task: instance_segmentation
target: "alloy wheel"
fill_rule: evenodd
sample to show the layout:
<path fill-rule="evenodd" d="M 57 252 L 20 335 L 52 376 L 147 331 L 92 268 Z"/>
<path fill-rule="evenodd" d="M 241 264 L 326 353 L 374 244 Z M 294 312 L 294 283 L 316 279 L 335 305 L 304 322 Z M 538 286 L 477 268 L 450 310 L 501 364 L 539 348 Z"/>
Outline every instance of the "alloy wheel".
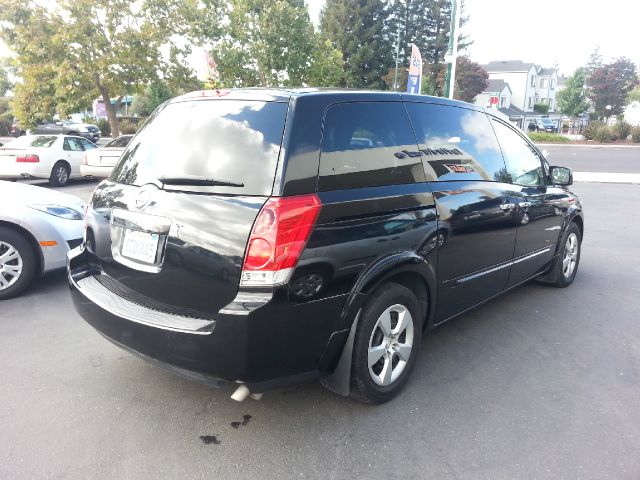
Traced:
<path fill-rule="evenodd" d="M 388 386 L 397 380 L 407 365 L 411 355 L 414 337 L 414 330 L 412 316 L 408 309 L 399 303 L 386 309 L 379 317 L 374 327 L 369 341 L 368 352 L 368 368 L 371 378 L 377 385 Z"/>
<path fill-rule="evenodd" d="M 577 263 L 578 257 L 579 244 L 577 236 L 575 233 L 571 233 L 568 237 L 565 244 L 563 259 L 562 264 L 563 274 L 565 278 L 570 278 L 574 271 Z"/>
<path fill-rule="evenodd" d="M 63 165 L 59 165 L 56 170 L 55 172 L 55 176 L 58 182 L 58 183 L 62 185 L 66 183 L 68 179 L 68 174 L 66 169 Z"/>
<path fill-rule="evenodd" d="M 23 261 L 21 255 L 15 247 L 6 242 L 0 241 L 0 290 L 4 290 L 15 284 L 21 276 L 23 269 Z"/>

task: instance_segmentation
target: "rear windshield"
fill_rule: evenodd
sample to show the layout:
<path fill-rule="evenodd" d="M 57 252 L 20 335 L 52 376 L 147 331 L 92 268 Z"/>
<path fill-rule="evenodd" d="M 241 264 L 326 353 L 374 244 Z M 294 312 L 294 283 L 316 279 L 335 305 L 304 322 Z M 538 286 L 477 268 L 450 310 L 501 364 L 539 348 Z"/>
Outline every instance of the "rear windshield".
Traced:
<path fill-rule="evenodd" d="M 22 136 L 5 144 L 4 147 L 9 148 L 25 148 L 30 146 L 33 147 L 41 147 L 46 148 L 51 147 L 58 137 L 56 136 Z"/>
<path fill-rule="evenodd" d="M 121 136 L 104 145 L 104 148 L 123 148 L 127 146 L 130 141 L 132 137 L 133 136 Z"/>
<path fill-rule="evenodd" d="M 243 184 L 243 187 L 229 186 L 192 186 L 166 185 L 165 189 L 250 195 L 267 195 L 271 194 L 288 104 L 275 102 L 228 100 L 198 100 L 167 104 L 156 111 L 132 140 L 112 174 L 111 179 L 117 182 L 141 186 L 148 183 L 158 183 L 159 177 L 176 177 L 193 176 Z"/>

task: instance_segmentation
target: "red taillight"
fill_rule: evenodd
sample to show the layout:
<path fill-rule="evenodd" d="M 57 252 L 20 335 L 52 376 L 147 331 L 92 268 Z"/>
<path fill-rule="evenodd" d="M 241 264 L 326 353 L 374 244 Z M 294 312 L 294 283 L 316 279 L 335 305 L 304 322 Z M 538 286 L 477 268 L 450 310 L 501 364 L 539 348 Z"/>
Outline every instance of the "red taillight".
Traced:
<path fill-rule="evenodd" d="M 321 207 L 321 202 L 315 194 L 302 196 L 270 198 L 263 206 L 255 222 L 250 236 L 242 270 L 241 285 L 246 286 L 266 286 L 286 283 L 295 267 L 312 231 Z"/>
<path fill-rule="evenodd" d="M 16 162 L 19 163 L 38 163 L 40 162 L 39 155 L 28 154 L 26 155 L 20 155 L 16 156 Z"/>

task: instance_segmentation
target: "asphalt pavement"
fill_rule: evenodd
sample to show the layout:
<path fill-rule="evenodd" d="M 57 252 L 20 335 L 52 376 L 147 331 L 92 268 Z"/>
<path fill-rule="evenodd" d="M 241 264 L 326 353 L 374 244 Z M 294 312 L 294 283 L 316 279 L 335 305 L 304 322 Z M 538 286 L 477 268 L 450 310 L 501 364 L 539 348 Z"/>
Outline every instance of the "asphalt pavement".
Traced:
<path fill-rule="evenodd" d="M 560 145 L 548 146 L 547 145 L 539 147 L 546 150 L 550 153 L 547 157 L 550 164 L 572 168 L 575 172 L 599 172 L 622 173 L 640 173 L 640 146 L 613 146 L 615 145 L 597 147 L 595 146 L 568 146 Z"/>
<path fill-rule="evenodd" d="M 277 478 L 564 479 L 640 479 L 640 251 L 639 185 L 578 183 L 571 188 L 581 196 L 585 210 L 585 236 L 579 273 L 573 285 L 565 290 L 529 283 L 431 332 L 423 341 L 422 350 L 408 386 L 396 400 L 374 408 L 334 395 L 314 381 L 266 393 L 260 401 L 230 401 L 231 387 L 214 389 L 184 380 L 152 366 L 110 344 L 82 320 L 71 306 L 64 271 L 48 275 L 21 297 L 1 303 L 0 312 L 0 478 L 123 478 Z M 67 188 L 86 199 L 95 184 L 75 182 Z"/>

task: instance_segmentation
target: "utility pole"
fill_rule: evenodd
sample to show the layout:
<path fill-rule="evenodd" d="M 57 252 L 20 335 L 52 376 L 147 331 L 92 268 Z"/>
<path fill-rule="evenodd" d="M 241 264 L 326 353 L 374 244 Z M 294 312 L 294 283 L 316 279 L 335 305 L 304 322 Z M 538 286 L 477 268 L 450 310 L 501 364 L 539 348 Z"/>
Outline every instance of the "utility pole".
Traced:
<path fill-rule="evenodd" d="M 397 38 L 396 51 L 395 72 L 394 77 L 394 82 L 393 87 L 394 91 L 398 91 L 398 68 L 399 62 L 400 40 L 400 26 L 398 26 Z"/>
<path fill-rule="evenodd" d="M 459 12 L 459 0 L 451 0 L 452 6 L 451 15 L 450 30 L 449 47 L 445 59 L 447 63 L 447 71 L 445 83 L 445 96 L 449 98 L 453 98 L 454 94 L 455 77 L 457 58 L 458 40 L 460 23 Z"/>

